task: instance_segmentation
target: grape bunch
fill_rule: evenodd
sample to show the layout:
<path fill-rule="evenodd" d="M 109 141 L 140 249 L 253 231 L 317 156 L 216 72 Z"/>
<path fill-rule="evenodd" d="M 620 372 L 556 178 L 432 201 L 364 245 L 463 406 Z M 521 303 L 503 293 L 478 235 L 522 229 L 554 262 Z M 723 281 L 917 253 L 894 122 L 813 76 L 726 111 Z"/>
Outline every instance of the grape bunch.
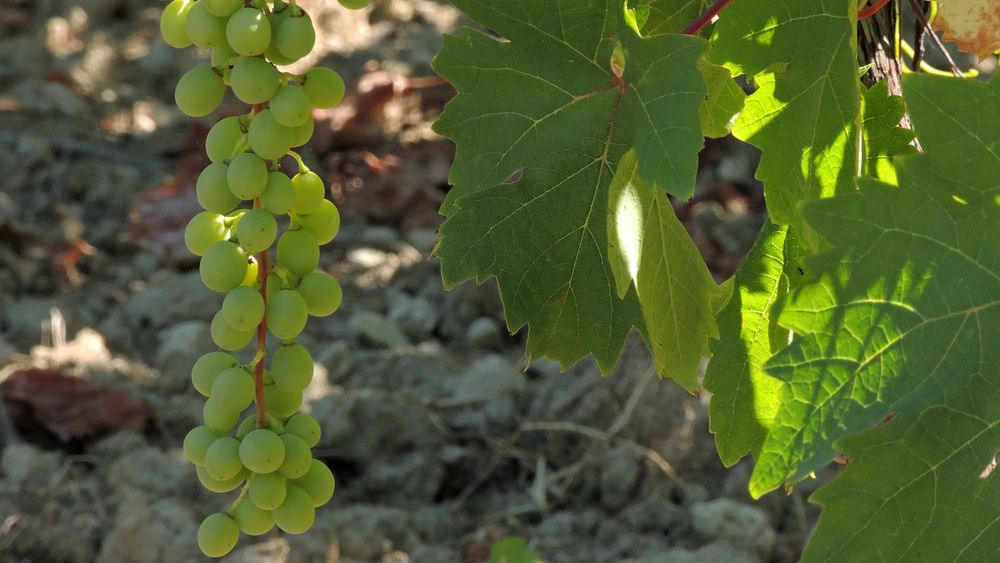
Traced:
<path fill-rule="evenodd" d="M 333 107 L 343 99 L 346 85 L 336 71 L 316 67 L 298 76 L 278 69 L 311 53 L 316 37 L 311 17 L 292 0 L 173 0 L 163 11 L 160 23 L 164 41 L 177 49 L 192 45 L 211 50 L 211 64 L 188 71 L 176 85 L 175 101 L 182 112 L 194 118 L 210 115 L 222 104 L 228 86 L 237 99 L 249 105 L 247 113 L 223 118 L 210 128 L 205 144 L 210 163 L 197 179 L 196 194 L 203 211 L 192 218 L 183 234 L 189 251 L 200 257 L 200 276 L 207 287 L 226 296 L 211 324 L 211 337 L 221 351 L 210 352 L 196 361 L 191 373 L 194 388 L 206 398 L 203 413 L 204 424 L 191 430 L 184 439 L 183 452 L 196 467 L 198 479 L 208 490 L 219 493 L 241 490 L 228 509 L 206 517 L 198 532 L 198 546 L 209 557 L 221 557 L 234 549 L 240 532 L 258 536 L 276 527 L 287 533 L 300 534 L 312 527 L 316 508 L 331 500 L 336 482 L 328 466 L 313 457 L 311 449 L 320 439 L 320 424 L 309 415 L 298 411 L 313 372 L 313 359 L 306 348 L 295 342 L 310 316 L 329 316 L 341 306 L 342 290 L 336 279 L 318 269 L 321 246 L 333 240 L 340 228 L 339 211 L 326 197 L 324 182 L 293 149 L 307 143 L 313 131 L 312 109 Z M 283 343 L 267 361 L 266 335 L 268 331 Z M 339 0 L 344 7 L 360 10 L 369 0 Z M 245 364 L 236 357 L 253 343 L 256 354 Z M 286 174 L 285 163 L 294 163 L 295 174 Z"/>

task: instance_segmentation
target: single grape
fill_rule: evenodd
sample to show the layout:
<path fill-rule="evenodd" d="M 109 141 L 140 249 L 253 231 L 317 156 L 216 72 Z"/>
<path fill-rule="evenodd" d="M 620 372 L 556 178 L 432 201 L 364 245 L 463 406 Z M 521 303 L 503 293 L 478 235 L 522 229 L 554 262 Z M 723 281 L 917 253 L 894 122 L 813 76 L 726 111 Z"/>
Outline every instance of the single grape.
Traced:
<path fill-rule="evenodd" d="M 305 75 L 302 84 L 303 90 L 310 100 L 313 106 L 319 108 L 330 108 L 340 103 L 344 97 L 346 90 L 346 86 L 341 76 L 333 70 L 323 67 L 316 67 L 309 70 Z"/>
<path fill-rule="evenodd" d="M 260 157 L 251 153 L 242 153 L 232 160 L 227 171 L 227 182 L 232 193 L 242 200 L 251 200 L 261 195 L 266 187 L 268 180 L 268 168 Z"/>
<path fill-rule="evenodd" d="M 237 428 L 236 434 L 236 438 L 242 440 L 248 433 L 257 428 L 257 415 L 255 413 L 246 417 L 242 420 Z"/>
<path fill-rule="evenodd" d="M 200 205 L 209 212 L 222 214 L 230 212 L 239 204 L 240 200 L 234 196 L 229 188 L 227 179 L 228 165 L 218 162 L 211 164 L 202 171 L 196 183 L 196 194 Z"/>
<path fill-rule="evenodd" d="M 228 351 L 237 351 L 242 349 L 248 345 L 253 339 L 255 335 L 255 330 L 251 329 L 246 331 L 237 330 L 227 323 L 221 311 L 216 313 L 211 322 L 210 331 L 213 342 L 222 349 Z"/>
<path fill-rule="evenodd" d="M 247 261 L 248 265 L 247 273 L 241 285 L 246 286 L 255 286 L 258 280 L 259 266 L 255 257 L 249 256 Z"/>
<path fill-rule="evenodd" d="M 284 459 L 284 445 L 279 436 L 269 429 L 258 429 L 251 432 L 240 441 L 239 452 L 239 457 L 245 467 L 254 473 L 263 474 L 274 472 L 280 467 Z"/>
<path fill-rule="evenodd" d="M 209 491 L 217 493 L 224 493 L 232 491 L 242 485 L 246 476 L 245 470 L 235 477 L 229 480 L 223 481 L 218 480 L 211 477 L 203 466 L 196 466 L 196 470 L 197 476 L 202 485 Z"/>
<path fill-rule="evenodd" d="M 228 292 L 223 302 L 221 311 L 226 322 L 235 329 L 243 331 L 255 329 L 263 319 L 265 312 L 265 305 L 263 297 L 257 289 L 249 286 L 240 286 Z"/>
<path fill-rule="evenodd" d="M 335 488 L 335 480 L 333 475 L 329 468 L 323 463 L 317 459 L 313 459 L 309 471 L 302 477 L 291 482 L 291 483 L 308 493 L 312 500 L 313 506 L 318 507 L 326 503 L 332 498 Z"/>
<path fill-rule="evenodd" d="M 251 501 L 254 505 L 263 510 L 273 510 L 279 506 L 284 502 L 287 491 L 285 478 L 275 473 L 268 473 L 266 474 L 255 474 L 251 480 L 248 493 Z"/>
<path fill-rule="evenodd" d="M 299 487 L 289 484 L 284 502 L 278 507 L 272 511 L 272 516 L 277 526 L 283 531 L 290 534 L 298 534 L 305 533 L 312 526 L 315 516 L 315 511 L 310 495 Z"/>
<path fill-rule="evenodd" d="M 276 122 L 286 127 L 296 128 L 306 123 L 311 115 L 312 108 L 309 99 L 299 86 L 290 84 L 281 87 L 270 101 L 271 114 Z M 289 142 L 289 146 L 294 140 L 294 132 Z"/>
<path fill-rule="evenodd" d="M 282 391 L 275 385 L 267 385 L 264 389 L 266 402 L 269 412 L 279 417 L 288 417 L 296 413 L 302 405 L 303 397 L 302 393 L 290 393 Z"/>
<path fill-rule="evenodd" d="M 284 434 L 280 437 L 285 445 L 285 455 L 284 460 L 278 471 L 279 474 L 288 479 L 294 479 L 302 477 L 306 474 L 311 467 L 311 453 L 309 445 L 300 437 L 294 434 Z"/>
<path fill-rule="evenodd" d="M 316 36 L 312 21 L 308 14 L 300 9 L 298 14 L 294 14 L 283 22 L 277 32 L 275 44 L 281 53 L 291 59 L 296 60 L 306 56 L 311 52 L 315 44 Z"/>
<path fill-rule="evenodd" d="M 225 85 L 221 77 L 211 67 L 197 67 L 184 74 L 179 81 L 175 90 L 175 101 L 178 108 L 187 115 L 193 117 L 200 117 L 212 113 L 222 102 L 225 92 Z"/>
<path fill-rule="evenodd" d="M 325 317 L 334 313 L 341 305 L 343 296 L 342 289 L 337 280 L 325 272 L 313 272 L 303 277 L 297 290 L 306 302 L 309 314 L 319 317 Z"/>
<path fill-rule="evenodd" d="M 183 441 L 182 450 L 188 460 L 192 463 L 199 466 L 204 465 L 206 453 L 211 444 L 223 437 L 213 432 L 205 426 L 197 426 L 187 433 Z"/>
<path fill-rule="evenodd" d="M 218 213 L 200 212 L 192 218 L 186 227 L 184 234 L 185 243 L 190 252 L 201 257 L 210 245 L 225 239 L 228 231 L 223 216 Z"/>
<path fill-rule="evenodd" d="M 286 284 L 279 274 L 273 273 L 268 275 L 267 282 L 267 300 L 270 301 L 274 294 L 281 290 L 286 288 Z"/>
<path fill-rule="evenodd" d="M 294 434 L 303 439 L 310 448 L 316 446 L 319 442 L 321 435 L 321 428 L 315 418 L 306 413 L 297 413 L 288 420 L 285 425 L 285 430 L 287 433 Z"/>
<path fill-rule="evenodd" d="M 186 19 L 185 28 L 191 41 L 198 47 L 209 48 L 226 45 L 226 20 L 211 13 L 205 6 L 205 2 L 197 1 L 191 8 Z"/>
<path fill-rule="evenodd" d="M 370 0 L 337 0 L 341 5 L 347 9 L 356 10 L 362 9 L 366 7 L 370 4 Z"/>
<path fill-rule="evenodd" d="M 300 223 L 302 227 L 312 233 L 316 238 L 318 243 L 321 245 L 327 244 L 333 240 L 339 232 L 341 221 L 339 211 L 333 203 L 327 199 L 323 199 L 315 210 L 307 215 L 300 217 Z"/>
<path fill-rule="evenodd" d="M 326 189 L 322 179 L 318 175 L 310 171 L 296 174 L 292 179 L 293 184 L 296 186 L 297 194 L 296 204 L 294 208 L 295 212 L 301 215 L 305 215 L 313 212 L 318 208 L 325 197 Z"/>
<path fill-rule="evenodd" d="M 267 160 L 278 160 L 290 150 L 294 136 L 294 129 L 282 125 L 275 120 L 270 109 L 265 109 L 256 115 L 250 125 L 248 135 L 250 147 L 260 157 Z"/>
<path fill-rule="evenodd" d="M 243 0 L 201 0 L 200 3 L 204 4 L 207 10 L 214 15 L 225 18 L 230 16 L 245 4 Z"/>
<path fill-rule="evenodd" d="M 230 61 L 239 56 L 226 42 L 224 44 L 214 47 L 211 52 L 211 63 L 213 67 L 224 67 L 228 69 L 231 66 Z M 226 80 L 225 75 L 223 80 Z"/>
<path fill-rule="evenodd" d="M 292 148 L 304 146 L 311 138 L 313 134 L 315 123 L 311 115 L 304 124 L 295 128 L 295 134 L 292 144 Z"/>
<path fill-rule="evenodd" d="M 254 401 L 255 393 L 255 385 L 253 377 L 241 367 L 236 367 L 225 371 L 217 377 L 212 387 L 210 398 L 214 399 L 217 404 L 228 410 L 241 412 Z"/>
<path fill-rule="evenodd" d="M 238 365 L 237 360 L 232 356 L 223 352 L 214 351 L 201 356 L 195 363 L 191 371 L 191 377 L 193 385 L 197 391 L 205 397 L 209 397 L 211 392 L 211 388 L 214 381 L 223 371 Z"/>
<path fill-rule="evenodd" d="M 163 11 L 161 15 L 160 24 L 161 35 L 166 43 L 175 48 L 184 48 L 189 46 L 193 43 L 187 34 L 186 27 L 186 20 L 189 13 L 194 4 L 194 0 L 173 0 Z"/>
<path fill-rule="evenodd" d="M 260 509 L 251 501 L 243 500 L 237 507 L 234 512 L 234 518 L 241 531 L 251 536 L 259 536 L 264 534 L 274 528 L 274 521 L 270 511 Z"/>
<path fill-rule="evenodd" d="M 242 101 L 249 104 L 258 104 L 266 102 L 275 94 L 280 85 L 280 75 L 277 69 L 270 63 L 262 58 L 252 57 L 245 57 L 237 61 L 232 70 L 230 84 L 234 94 Z"/>
<path fill-rule="evenodd" d="M 207 557 L 221 557 L 229 553 L 235 546 L 238 540 L 239 528 L 235 520 L 223 513 L 216 513 L 207 517 L 201 524 L 198 531 L 198 546 Z"/>
<path fill-rule="evenodd" d="M 314 236 L 305 229 L 292 231 L 286 231 L 279 239 L 277 247 L 277 261 L 294 275 L 301 277 L 315 270 L 319 263 L 319 246 Z"/>
<path fill-rule="evenodd" d="M 258 253 L 268 249 L 274 243 L 277 233 L 277 223 L 273 215 L 265 209 L 253 209 L 242 217 L 237 226 L 236 232 L 241 247 L 248 253 Z"/>
<path fill-rule="evenodd" d="M 216 401 L 210 398 L 205 403 L 203 410 L 203 418 L 206 427 L 218 434 L 226 434 L 235 425 L 239 418 L 240 413 L 225 408 Z"/>
<path fill-rule="evenodd" d="M 219 481 L 225 481 L 235 478 L 243 468 L 239 457 L 240 441 L 228 436 L 224 436 L 211 444 L 206 451 L 204 458 L 204 465 L 210 476 Z"/>
<path fill-rule="evenodd" d="M 269 173 L 268 183 L 264 191 L 261 196 L 261 201 L 263 208 L 275 215 L 288 214 L 292 209 L 296 201 L 297 195 L 296 189 L 290 178 L 282 172 L 278 171 L 273 171 Z"/>
<path fill-rule="evenodd" d="M 271 26 L 263 11 L 250 7 L 237 10 L 229 19 L 226 28 L 226 37 L 230 46 L 239 54 L 248 57 L 262 54 L 267 48 L 271 40 Z"/>
<path fill-rule="evenodd" d="M 201 277 L 206 286 L 217 292 L 226 292 L 240 285 L 244 278 L 248 267 L 247 262 L 247 257 L 237 245 L 228 241 L 220 241 L 209 246 L 205 251 L 200 262 L 200 271 Z"/>
<path fill-rule="evenodd" d="M 271 368 L 275 383 L 280 390 L 290 393 L 300 393 L 305 390 L 311 381 L 313 374 L 313 358 L 305 347 L 293 343 L 284 345 L 276 351 L 272 359 Z"/>
<path fill-rule="evenodd" d="M 304 300 L 296 290 L 284 289 L 274 294 L 268 304 L 266 317 L 268 329 L 276 336 L 284 340 L 291 340 L 298 336 L 306 326 L 308 319 L 308 309 Z"/>
<path fill-rule="evenodd" d="M 227 161 L 236 156 L 236 152 L 242 143 L 245 132 L 242 125 L 240 116 L 231 116 L 223 119 L 212 126 L 205 140 L 206 153 L 213 163 L 221 163 Z"/>

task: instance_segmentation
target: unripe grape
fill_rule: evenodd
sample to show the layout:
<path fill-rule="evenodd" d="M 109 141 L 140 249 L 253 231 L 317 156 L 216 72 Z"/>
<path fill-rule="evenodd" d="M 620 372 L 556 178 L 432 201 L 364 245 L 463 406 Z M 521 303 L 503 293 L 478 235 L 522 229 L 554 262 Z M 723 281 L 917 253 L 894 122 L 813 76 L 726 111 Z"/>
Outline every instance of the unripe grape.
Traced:
<path fill-rule="evenodd" d="M 194 0 L 173 0 L 163 11 L 160 21 L 160 28 L 162 37 L 167 44 L 175 48 L 184 48 L 189 46 L 193 43 L 187 34 L 186 27 L 186 22 L 187 16 L 194 4 Z"/>
<path fill-rule="evenodd" d="M 189 222 L 185 229 L 184 236 L 185 243 L 190 252 L 201 257 L 210 245 L 225 239 L 228 230 L 225 224 L 224 217 L 218 213 L 202 212 L 194 216 Z"/>
<path fill-rule="evenodd" d="M 232 356 L 223 352 L 213 351 L 202 356 L 197 360 L 192 368 L 191 377 L 193 385 L 198 392 L 206 397 L 210 396 L 212 386 L 216 378 L 223 372 L 228 369 L 238 365 L 237 360 Z"/>
<path fill-rule="evenodd" d="M 202 485 L 209 491 L 217 493 L 224 493 L 232 491 L 242 485 L 245 479 L 245 471 L 230 480 L 222 481 L 215 479 L 209 475 L 206 469 L 202 466 L 196 466 L 196 470 L 197 476 Z"/>
<path fill-rule="evenodd" d="M 280 75 L 277 69 L 272 64 L 261 58 L 253 57 L 245 57 L 237 61 L 232 70 L 230 84 L 234 94 L 242 101 L 249 104 L 258 104 L 266 102 L 275 94 L 280 85 Z"/>
<path fill-rule="evenodd" d="M 289 177 L 282 172 L 278 171 L 273 171 L 269 173 L 268 183 L 264 191 L 261 196 L 261 203 L 266 210 L 275 215 L 287 214 L 291 211 L 295 204 L 297 196 L 297 192 L 295 186 Z"/>
<path fill-rule="evenodd" d="M 271 26 L 263 11 L 250 7 L 237 10 L 229 19 L 226 28 L 226 37 L 233 50 L 244 56 L 255 56 L 263 53 L 267 48 L 271 40 Z"/>
<path fill-rule="evenodd" d="M 239 457 L 245 467 L 252 472 L 260 474 L 271 473 L 277 470 L 284 461 L 284 444 L 276 433 L 267 429 L 258 429 L 252 431 L 239 442 Z"/>
<path fill-rule="evenodd" d="M 239 204 L 240 200 L 229 189 L 227 178 L 228 166 L 220 162 L 216 162 L 205 168 L 199 176 L 196 185 L 196 192 L 199 203 L 207 211 L 222 214 L 230 212 Z"/>
<path fill-rule="evenodd" d="M 341 76 L 333 70 L 323 67 L 311 68 L 305 75 L 302 84 L 303 91 L 309 98 L 313 106 L 320 108 L 329 108 L 338 104 L 343 100 L 346 90 L 346 86 Z"/>
<path fill-rule="evenodd" d="M 310 101 L 301 88 L 295 85 L 290 84 L 281 87 L 270 101 L 270 110 L 275 121 L 286 127 L 296 128 L 306 123 L 310 116 L 312 108 Z M 294 140 L 294 132 L 289 142 L 289 146 Z"/>
<path fill-rule="evenodd" d="M 214 163 L 221 163 L 227 161 L 236 156 L 236 151 L 241 144 L 245 133 L 243 129 L 240 116 L 230 116 L 219 121 L 211 127 L 205 141 L 206 152 L 210 160 Z"/>
<path fill-rule="evenodd" d="M 255 286 L 258 280 L 259 266 L 255 257 L 253 256 L 249 256 L 247 261 L 248 265 L 247 273 L 241 285 L 244 286 Z"/>
<path fill-rule="evenodd" d="M 295 128 L 295 132 L 292 144 L 293 148 L 299 147 L 305 145 L 311 138 L 314 132 L 315 122 L 311 115 L 304 124 Z"/>
<path fill-rule="evenodd" d="M 343 294 L 341 286 L 336 279 L 324 272 L 313 272 L 303 277 L 297 290 L 303 298 L 308 308 L 309 314 L 319 317 L 325 317 L 334 313 L 341 306 Z"/>
<path fill-rule="evenodd" d="M 296 486 L 288 485 L 284 503 L 272 511 L 272 516 L 277 526 L 283 531 L 290 534 L 298 534 L 305 533 L 312 526 L 315 516 L 315 509 L 311 502 L 312 500 L 307 492 Z"/>
<path fill-rule="evenodd" d="M 272 510 L 278 507 L 284 502 L 287 491 L 285 478 L 275 473 L 268 473 L 266 474 L 255 474 L 251 480 L 248 493 L 251 501 L 254 505 L 263 510 Z"/>
<path fill-rule="evenodd" d="M 183 441 L 182 450 L 188 460 L 192 463 L 199 466 L 204 465 L 206 453 L 211 444 L 223 437 L 213 432 L 205 426 L 197 426 L 187 433 Z"/>
<path fill-rule="evenodd" d="M 326 190 L 322 179 L 313 172 L 310 171 L 296 174 L 291 180 L 296 187 L 297 195 L 294 211 L 302 216 L 313 212 L 318 208 L 325 197 Z"/>
<path fill-rule="evenodd" d="M 366 7 L 370 4 L 370 0 L 337 0 L 341 5 L 347 9 L 356 10 L 362 9 Z"/>
<path fill-rule="evenodd" d="M 296 290 L 286 289 L 276 292 L 269 301 L 266 313 L 268 329 L 276 336 L 284 340 L 291 340 L 298 336 L 306 326 L 308 319 L 308 308 L 302 296 Z"/>
<path fill-rule="evenodd" d="M 249 127 L 248 135 L 250 147 L 257 155 L 266 160 L 278 160 L 290 150 L 294 136 L 294 129 L 282 125 L 275 120 L 270 109 L 265 109 L 255 116 Z"/>
<path fill-rule="evenodd" d="M 211 63 L 213 67 L 225 67 L 229 69 L 231 60 L 240 56 L 226 43 L 224 44 L 214 47 L 211 52 Z M 224 81 L 228 80 L 224 75 Z"/>
<path fill-rule="evenodd" d="M 341 221 L 339 211 L 333 203 L 327 199 L 323 199 L 317 208 L 307 215 L 300 217 L 300 225 L 314 235 L 317 240 L 318 244 L 323 245 L 332 241 L 339 232 Z"/>
<path fill-rule="evenodd" d="M 267 385 L 264 389 L 266 402 L 269 412 L 279 417 L 288 417 L 296 413 L 302 405 L 303 397 L 302 392 L 285 392 L 281 390 L 275 385 Z"/>
<path fill-rule="evenodd" d="M 319 442 L 321 435 L 321 428 L 315 418 L 306 413 L 297 413 L 288 420 L 285 425 L 285 429 L 286 433 L 294 434 L 302 438 L 309 447 L 315 447 Z"/>
<path fill-rule="evenodd" d="M 291 59 L 296 60 L 306 56 L 311 52 L 315 44 L 316 36 L 312 21 L 308 14 L 300 9 L 298 14 L 294 14 L 283 22 L 277 31 L 277 35 L 275 39 L 275 45 L 282 54 Z"/>
<path fill-rule="evenodd" d="M 276 351 L 272 359 L 271 368 L 275 384 L 283 391 L 290 393 L 300 393 L 304 391 L 311 381 L 313 374 L 313 358 L 305 347 L 293 343 L 284 345 Z"/>
<path fill-rule="evenodd" d="M 272 298 L 274 294 L 283 289 L 286 289 L 286 284 L 281 276 L 275 273 L 268 274 L 266 292 L 268 302 Z"/>
<path fill-rule="evenodd" d="M 214 15 L 221 17 L 229 17 L 244 5 L 243 0 L 200 0 L 200 3 L 204 4 L 207 10 Z"/>
<path fill-rule="evenodd" d="M 226 45 L 226 20 L 211 13 L 205 6 L 205 2 L 199 0 L 191 8 L 186 19 L 185 28 L 191 41 L 198 47 L 209 48 Z"/>
<path fill-rule="evenodd" d="M 175 92 L 175 102 L 179 109 L 188 116 L 195 117 L 205 116 L 215 111 L 222 102 L 225 92 L 225 85 L 221 77 L 211 67 L 197 67 L 184 74 L 178 83 Z"/>
<path fill-rule="evenodd" d="M 209 246 L 205 251 L 201 259 L 199 268 L 202 280 L 207 287 L 218 292 L 226 292 L 240 285 L 244 278 L 248 267 L 247 262 L 247 257 L 237 245 L 228 241 L 220 241 Z"/>
<path fill-rule="evenodd" d="M 254 330 L 264 318 L 265 310 L 265 305 L 263 297 L 257 289 L 249 286 L 240 286 L 227 293 L 221 309 L 223 317 L 230 326 L 241 331 Z"/>
<path fill-rule="evenodd" d="M 225 408 L 210 397 L 205 403 L 203 410 L 203 418 L 206 427 L 218 434 L 226 434 L 235 425 L 239 418 L 240 413 Z"/>
<path fill-rule="evenodd" d="M 210 328 L 210 332 L 214 343 L 224 350 L 231 351 L 235 351 L 240 350 L 248 345 L 253 339 L 255 333 L 254 329 L 243 331 L 234 328 L 226 322 L 221 310 L 213 317 Z"/>
<path fill-rule="evenodd" d="M 300 488 L 309 494 L 315 507 L 325 504 L 332 498 L 335 488 L 335 480 L 333 475 L 329 468 L 323 463 L 317 459 L 313 459 L 309 470 L 304 476 L 291 482 L 295 486 Z"/>
<path fill-rule="evenodd" d="M 257 428 L 257 415 L 254 413 L 244 418 L 239 425 L 236 432 L 236 438 L 242 440 L 250 432 Z"/>
<path fill-rule="evenodd" d="M 253 377 L 242 368 L 237 367 L 227 370 L 219 375 L 213 384 L 210 397 L 227 410 L 241 412 L 254 401 L 255 393 L 255 385 Z"/>
<path fill-rule="evenodd" d="M 262 535 L 274 528 L 274 521 L 270 511 L 260 509 L 251 501 L 244 499 L 234 511 L 234 518 L 241 531 L 251 536 L 257 536 Z"/>
<path fill-rule="evenodd" d="M 285 55 L 278 49 L 277 40 L 282 25 L 292 14 L 292 10 L 289 5 L 284 3 L 278 4 L 276 3 L 269 17 L 272 33 L 272 41 L 265 52 L 265 56 L 276 65 L 288 65 L 294 63 L 298 59 L 290 58 Z"/>
<path fill-rule="evenodd" d="M 232 193 L 237 197 L 243 200 L 251 200 L 261 195 L 266 187 L 268 180 L 268 168 L 260 157 L 251 153 L 243 153 L 231 160 L 227 173 L 227 182 Z"/>
<path fill-rule="evenodd" d="M 259 253 L 269 248 L 274 243 L 277 233 L 277 223 L 273 215 L 265 209 L 254 209 L 245 214 L 238 223 L 236 231 L 240 246 L 248 253 Z"/>
<path fill-rule="evenodd" d="M 286 231 L 279 239 L 277 247 L 277 257 L 278 263 L 287 269 L 294 275 L 301 277 L 315 270 L 319 263 L 319 246 L 314 236 L 306 230 L 298 230 L 294 231 Z"/>
<path fill-rule="evenodd" d="M 198 531 L 198 546 L 207 557 L 221 557 L 229 553 L 235 546 L 238 540 L 239 528 L 232 518 L 222 513 L 216 513 L 207 517 L 201 524 Z"/>
<path fill-rule="evenodd" d="M 288 479 L 294 479 L 302 477 L 306 474 L 311 467 L 311 453 L 309 445 L 300 437 L 294 434 L 284 434 L 280 437 L 285 446 L 285 458 L 278 470 L 279 474 Z"/>
<path fill-rule="evenodd" d="M 228 436 L 224 436 L 211 444 L 206 451 L 204 458 L 204 465 L 210 476 L 218 481 L 226 481 L 234 478 L 239 475 L 243 468 L 239 455 L 240 441 Z"/>

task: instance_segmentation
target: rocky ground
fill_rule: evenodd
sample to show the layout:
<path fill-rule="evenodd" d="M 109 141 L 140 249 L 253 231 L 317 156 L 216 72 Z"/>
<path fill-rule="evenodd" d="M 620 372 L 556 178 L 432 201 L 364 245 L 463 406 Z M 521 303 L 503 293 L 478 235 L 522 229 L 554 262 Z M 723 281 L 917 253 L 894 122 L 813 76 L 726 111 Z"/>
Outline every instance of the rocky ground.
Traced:
<path fill-rule="evenodd" d="M 325 30 L 310 64 L 321 62 L 341 71 L 352 87 L 344 106 L 318 115 L 317 135 L 304 155 L 322 171 L 347 220 L 342 232 L 324 256 L 322 266 L 343 280 L 346 304 L 333 318 L 311 322 L 303 341 L 318 359 L 307 407 L 324 427 L 318 453 L 339 478 L 335 502 L 319 512 L 314 530 L 303 536 L 268 535 L 242 545 L 226 562 L 480 562 L 499 538 L 521 536 L 549 562 L 695 562 L 794 561 L 817 513 L 804 499 L 816 483 L 754 503 L 746 494 L 749 465 L 722 468 L 707 430 L 706 399 L 653 376 L 640 342 L 631 342 L 616 372 L 603 380 L 589 361 L 563 373 L 548 361 L 524 362 L 522 334 L 508 336 L 495 287 L 466 284 L 446 293 L 431 255 L 453 148 L 429 128 L 452 92 L 428 67 L 442 37 L 462 22 L 454 9 L 433 0 L 377 0 L 373 10 L 348 14 L 319 0 L 300 0 Z M 207 326 L 221 299 L 204 288 L 179 236 L 195 206 L 193 181 L 204 162 L 201 143 L 207 124 L 193 122 L 172 108 L 172 83 L 196 61 L 196 52 L 175 52 L 158 41 L 155 0 L 0 0 L 0 270 L 0 377 L 4 408 L 0 485 L 0 562 L 184 562 L 201 560 L 194 540 L 199 520 L 222 505 L 223 499 L 202 490 L 179 450 L 181 438 L 200 419 L 201 399 L 189 385 L 189 366 L 211 347 Z M 704 149 L 697 197 L 678 211 L 720 280 L 732 273 L 763 220 L 763 201 L 752 175 L 757 156 L 733 141 L 718 141 Z"/>

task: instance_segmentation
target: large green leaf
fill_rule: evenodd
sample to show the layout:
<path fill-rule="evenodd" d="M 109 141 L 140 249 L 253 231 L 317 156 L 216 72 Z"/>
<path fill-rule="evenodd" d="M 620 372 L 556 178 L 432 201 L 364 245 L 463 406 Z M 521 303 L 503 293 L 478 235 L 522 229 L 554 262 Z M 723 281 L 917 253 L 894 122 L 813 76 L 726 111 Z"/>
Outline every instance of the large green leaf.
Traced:
<path fill-rule="evenodd" d="M 504 42 L 465 28 L 457 37 L 448 37 L 433 66 L 459 90 L 436 125 L 436 130 L 457 142 L 457 154 L 450 179 L 454 186 L 441 210 L 447 217 L 437 249 L 446 286 L 470 279 L 497 277 L 510 330 L 529 324 L 528 356 L 550 356 L 566 366 L 592 353 L 605 372 L 614 365 L 629 329 L 636 325 L 649 338 L 634 291 L 619 299 L 608 260 L 607 217 L 608 189 L 621 156 L 629 147 L 637 150 L 639 174 L 650 183 L 683 199 L 692 196 L 701 137 L 698 110 L 707 90 L 696 65 L 706 45 L 701 38 L 673 35 L 640 38 L 625 24 L 622 0 L 455 0 L 455 4 L 475 20 L 506 38 Z M 616 44 L 622 45 L 627 63 L 620 79 L 610 63 Z M 705 343 L 692 339 L 684 345 L 696 350 L 705 349 Z M 659 311 L 667 319 L 674 312 Z"/>
<path fill-rule="evenodd" d="M 858 2 L 854 0 L 740 0 L 729 5 L 713 28 L 712 47 L 706 56 L 711 61 L 753 78 L 759 88 L 749 97 L 734 127 L 734 135 L 762 149 L 763 153 L 757 175 L 764 183 L 768 209 L 772 220 L 780 224 L 799 223 L 797 208 L 801 202 L 854 190 L 853 179 L 857 171 L 856 157 L 860 91 L 857 75 L 855 18 Z"/>
<path fill-rule="evenodd" d="M 819 279 L 794 291 L 782 306 L 779 321 L 802 336 L 768 363 L 768 372 L 788 382 L 781 390 L 781 406 L 763 446 L 751 482 L 751 492 L 758 496 L 787 482 L 799 480 L 834 457 L 834 441 L 864 430 L 893 413 L 917 412 L 963 389 L 975 375 L 1000 375 L 1000 347 L 990 340 L 1000 333 L 1000 211 L 997 199 L 1000 187 L 1000 79 L 987 84 L 917 75 L 903 81 L 909 109 L 926 154 L 905 157 L 896 164 L 900 188 L 872 181 L 862 181 L 860 193 L 813 202 L 802 208 L 806 221 L 835 249 L 808 263 Z"/>

